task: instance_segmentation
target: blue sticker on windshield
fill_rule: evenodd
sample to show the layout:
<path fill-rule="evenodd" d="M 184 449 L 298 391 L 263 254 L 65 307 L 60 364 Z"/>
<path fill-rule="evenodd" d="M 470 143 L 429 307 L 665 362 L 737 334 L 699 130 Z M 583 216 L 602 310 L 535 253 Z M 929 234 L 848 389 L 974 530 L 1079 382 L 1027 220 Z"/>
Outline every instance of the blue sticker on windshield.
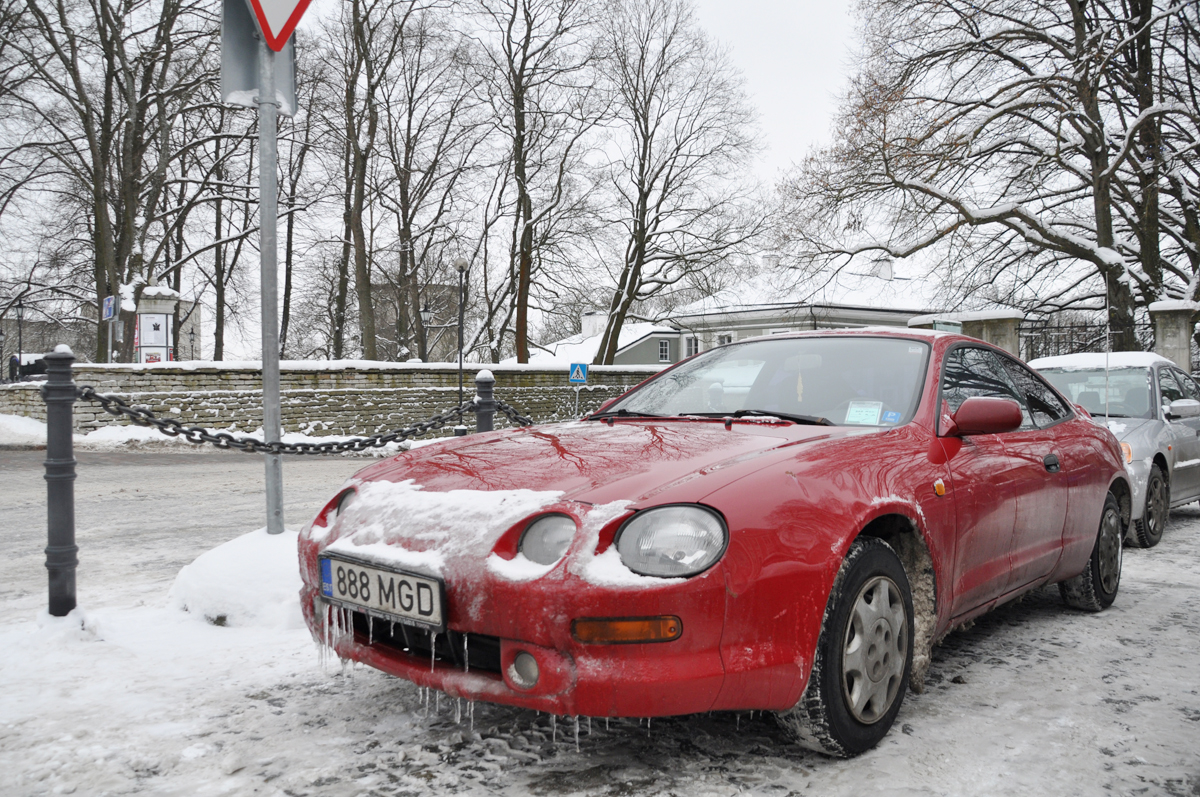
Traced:
<path fill-rule="evenodd" d="M 890 411 L 885 411 L 882 416 L 882 423 L 889 424 L 894 424 L 899 423 L 901 416 L 900 412 Z"/>

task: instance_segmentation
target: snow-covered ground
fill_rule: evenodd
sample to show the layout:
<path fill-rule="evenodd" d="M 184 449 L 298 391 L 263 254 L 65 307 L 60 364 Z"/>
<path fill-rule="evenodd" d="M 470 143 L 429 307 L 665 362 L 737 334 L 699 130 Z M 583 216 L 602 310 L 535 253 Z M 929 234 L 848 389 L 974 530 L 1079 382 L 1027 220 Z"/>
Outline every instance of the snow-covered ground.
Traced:
<path fill-rule="evenodd" d="M 1096 616 L 1063 609 L 1055 589 L 1044 589 L 951 635 L 936 651 L 925 694 L 909 694 L 893 731 L 877 749 L 853 761 L 835 761 L 798 749 L 767 716 L 715 714 L 641 722 L 560 718 L 482 704 L 470 707 L 363 668 L 346 669 L 323 658 L 301 625 L 293 596 L 294 533 L 276 537 L 249 531 L 261 523 L 261 459 L 240 454 L 84 453 L 79 460 L 80 614 L 61 620 L 38 614 L 44 599 L 44 509 L 39 515 L 40 452 L 2 452 L 0 512 L 13 553 L 0 586 L 0 766 L 6 795 L 77 794 L 393 795 L 444 794 L 731 795 L 1200 794 L 1200 509 L 1176 511 L 1163 542 L 1151 551 L 1127 550 L 1121 592 L 1113 608 Z M 322 458 L 285 461 L 288 524 L 300 525 L 360 463 Z"/>

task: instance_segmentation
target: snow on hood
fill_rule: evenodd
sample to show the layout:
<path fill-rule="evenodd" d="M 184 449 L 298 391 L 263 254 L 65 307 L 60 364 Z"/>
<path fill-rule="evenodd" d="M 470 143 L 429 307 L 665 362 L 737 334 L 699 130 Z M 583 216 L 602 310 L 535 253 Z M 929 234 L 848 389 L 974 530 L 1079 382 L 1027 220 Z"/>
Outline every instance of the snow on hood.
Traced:
<path fill-rule="evenodd" d="M 444 576 L 447 560 L 465 556 L 477 556 L 480 560 L 489 553 L 503 533 L 519 521 L 558 501 L 561 491 L 539 491 L 524 489 L 487 491 L 472 490 L 426 491 L 411 479 L 400 482 L 366 482 L 358 485 L 356 498 L 337 521 L 338 526 L 349 530 L 327 548 L 328 552 L 339 552 L 368 558 L 435 576 Z"/>

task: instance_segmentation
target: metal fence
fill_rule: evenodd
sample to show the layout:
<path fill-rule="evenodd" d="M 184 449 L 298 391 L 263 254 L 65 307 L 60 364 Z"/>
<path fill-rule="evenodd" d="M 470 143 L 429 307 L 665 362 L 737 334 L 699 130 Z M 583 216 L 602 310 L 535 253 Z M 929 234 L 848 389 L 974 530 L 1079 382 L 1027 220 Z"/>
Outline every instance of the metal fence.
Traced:
<path fill-rule="evenodd" d="M 1107 329 L 1104 323 L 1064 322 L 1053 319 L 1023 321 L 1018 327 L 1020 342 L 1020 356 L 1027 361 L 1043 357 L 1089 352 L 1102 352 L 1106 350 L 1105 339 Z M 1154 347 L 1154 326 L 1149 320 L 1140 320 L 1135 323 L 1135 335 L 1143 351 L 1152 351 Z"/>

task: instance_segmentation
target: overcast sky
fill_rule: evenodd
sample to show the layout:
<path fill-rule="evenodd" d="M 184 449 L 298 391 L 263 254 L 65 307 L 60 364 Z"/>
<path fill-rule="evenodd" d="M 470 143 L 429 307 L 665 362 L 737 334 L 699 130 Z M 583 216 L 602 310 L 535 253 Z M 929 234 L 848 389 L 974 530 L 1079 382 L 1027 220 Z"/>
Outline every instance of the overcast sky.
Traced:
<path fill-rule="evenodd" d="M 730 47 L 733 60 L 747 78 L 747 88 L 760 115 L 760 123 L 767 149 L 757 170 L 764 179 L 775 179 L 778 171 L 801 159 L 811 146 L 828 142 L 837 97 L 848 71 L 854 39 L 850 0 L 696 0 L 702 25 L 713 37 Z"/>

